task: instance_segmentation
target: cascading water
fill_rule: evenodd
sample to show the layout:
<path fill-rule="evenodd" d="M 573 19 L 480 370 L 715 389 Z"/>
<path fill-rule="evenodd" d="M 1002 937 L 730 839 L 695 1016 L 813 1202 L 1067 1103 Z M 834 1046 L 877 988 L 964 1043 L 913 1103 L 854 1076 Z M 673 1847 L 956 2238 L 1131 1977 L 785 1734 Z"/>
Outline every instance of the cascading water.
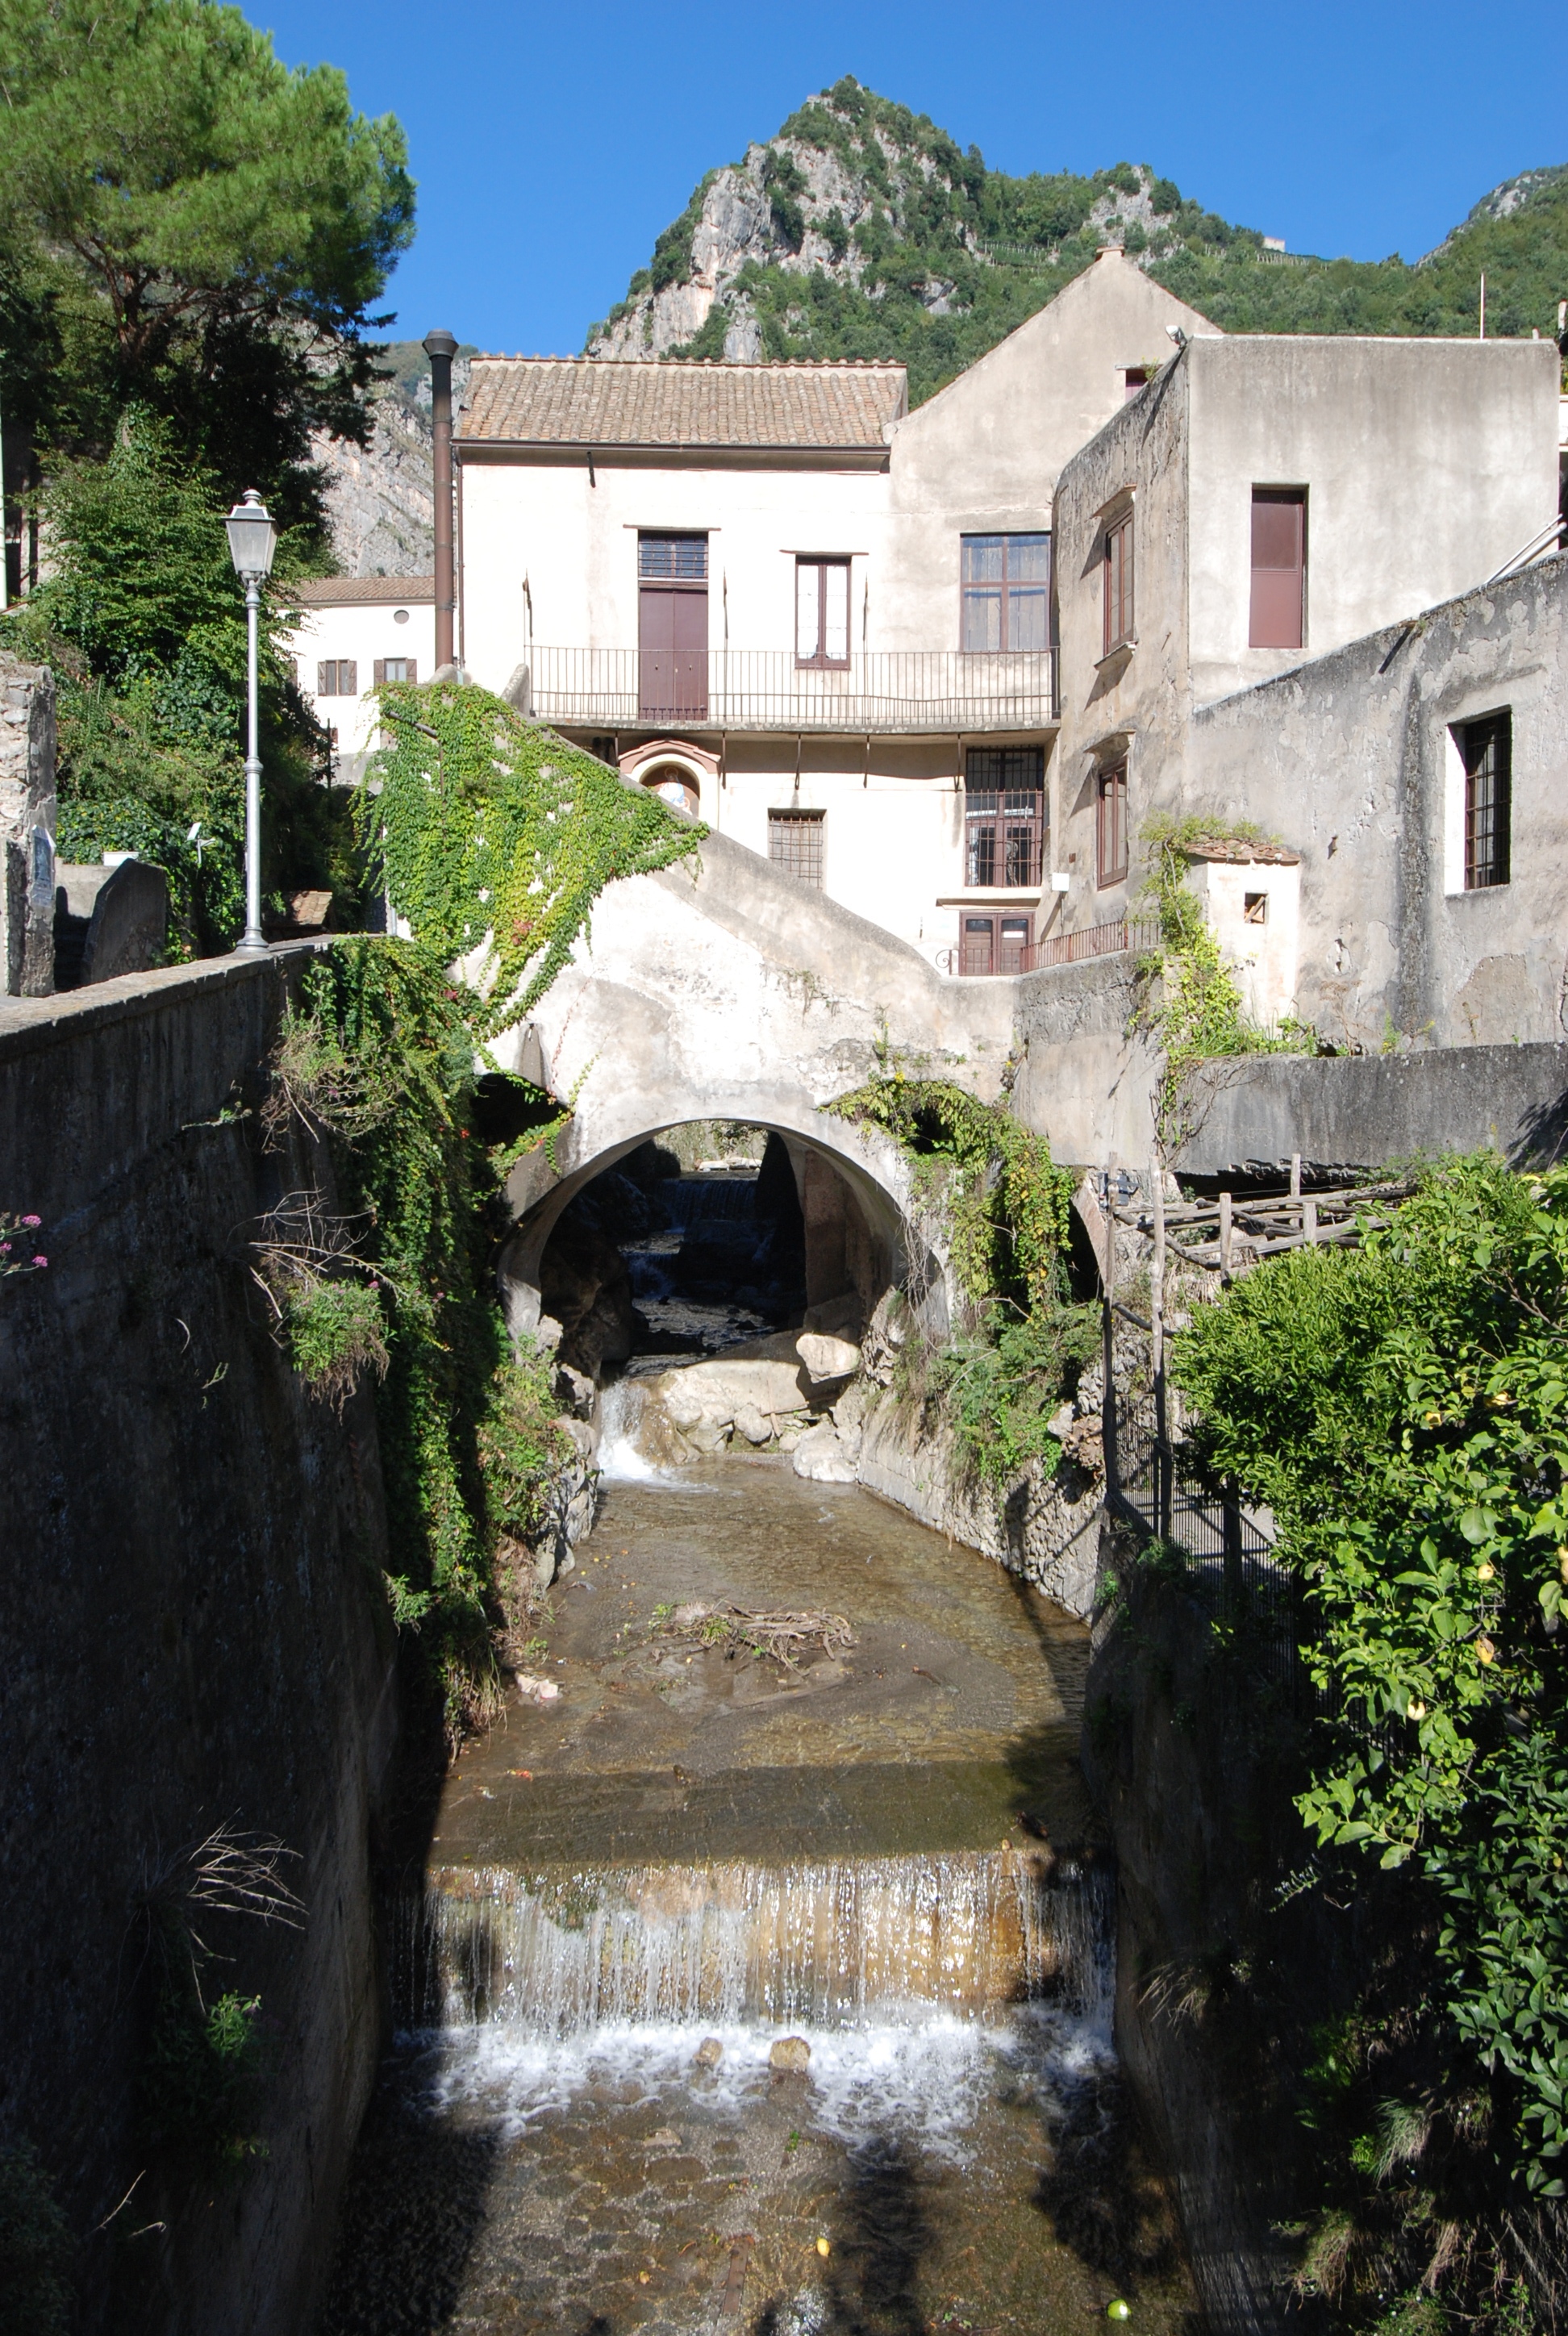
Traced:
<path fill-rule="evenodd" d="M 449 1776 L 419 1891 L 403 1902 L 389 1946 L 399 2037 L 345 2213 L 346 2243 L 324 2336 L 461 2326 L 473 2331 L 811 2336 L 832 2327 L 874 2336 L 1064 2328 L 1131 2289 L 1151 2336 L 1176 2336 L 1189 2306 L 1163 2191 L 1140 2165 L 1122 2113 L 1111 2039 L 1111 1878 L 1088 1850 L 1043 1847 L 1080 1839 L 1086 1813 L 1074 1764 L 1085 1633 L 1024 1588 L 856 1488 L 809 1486 L 776 1460 L 728 1457 L 653 1482 L 615 1483 L 549 1624 L 554 1699 L 516 1708 Z M 833 1647 L 785 1662 L 689 1620 L 696 1612 L 834 1614 Z"/>

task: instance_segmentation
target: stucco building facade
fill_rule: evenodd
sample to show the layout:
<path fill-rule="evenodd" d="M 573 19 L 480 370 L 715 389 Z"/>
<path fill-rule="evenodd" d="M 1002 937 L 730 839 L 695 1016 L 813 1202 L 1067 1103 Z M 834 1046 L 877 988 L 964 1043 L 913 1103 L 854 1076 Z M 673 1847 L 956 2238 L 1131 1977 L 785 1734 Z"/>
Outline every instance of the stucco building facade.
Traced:
<path fill-rule="evenodd" d="M 475 360 L 459 423 L 460 657 L 469 675 L 913 945 L 943 970 L 1004 974 L 1030 962 L 1054 910 L 1047 784 L 1057 725 L 1050 509 L 1061 468 L 1170 353 L 1172 330 L 1204 329 L 1202 319 L 1112 249 L 1047 308 L 912 414 L 898 366 L 696 365 L 485 358 Z"/>

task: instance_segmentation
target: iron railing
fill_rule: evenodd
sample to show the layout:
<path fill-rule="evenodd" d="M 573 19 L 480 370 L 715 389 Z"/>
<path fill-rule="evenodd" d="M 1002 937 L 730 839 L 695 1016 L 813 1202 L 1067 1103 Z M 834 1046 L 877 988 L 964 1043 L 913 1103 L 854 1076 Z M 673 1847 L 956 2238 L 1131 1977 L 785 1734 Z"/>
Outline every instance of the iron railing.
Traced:
<path fill-rule="evenodd" d="M 1010 941 L 1004 938 L 992 954 L 1002 961 L 979 962 L 982 952 L 979 944 L 968 949 L 961 943 L 939 953 L 935 961 L 941 971 L 971 977 L 998 973 L 1011 976 L 1094 959 L 1102 956 L 1157 949 L 1162 938 L 1158 922 L 1124 920 L 1110 920 L 1034 942 Z M 1004 902 L 995 899 L 976 906 L 973 914 L 1002 918 L 1012 914 Z"/>
<path fill-rule="evenodd" d="M 524 654 L 517 702 L 526 716 L 559 726 L 618 731 L 651 728 L 795 733 L 899 734 L 1030 731 L 1051 725 L 1057 718 L 1054 652 L 1047 650 L 976 654 L 930 649 L 857 654 L 843 667 L 800 666 L 787 650 L 661 651 L 534 646 Z"/>

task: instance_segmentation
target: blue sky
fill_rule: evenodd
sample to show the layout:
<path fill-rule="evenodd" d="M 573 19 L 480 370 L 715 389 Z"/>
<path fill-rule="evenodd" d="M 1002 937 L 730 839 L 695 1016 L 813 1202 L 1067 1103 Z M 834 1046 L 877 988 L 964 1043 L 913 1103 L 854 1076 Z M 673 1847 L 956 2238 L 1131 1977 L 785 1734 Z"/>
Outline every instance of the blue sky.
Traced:
<path fill-rule="evenodd" d="M 1309 251 L 1368 258 L 1427 250 L 1491 186 L 1527 167 L 1568 161 L 1568 8 L 1559 0 L 1242 6 L 1096 0 L 1069 8 L 1002 0 L 749 8 L 706 0 L 520 6 L 511 0 L 248 0 L 246 13 L 269 28 L 286 62 L 341 65 L 360 110 L 401 117 L 419 188 L 419 236 L 391 284 L 398 335 L 417 336 L 438 322 L 489 350 L 570 353 L 617 297 L 706 167 L 735 159 L 808 95 L 845 73 L 934 120 L 995 166 L 1018 172 L 1146 161 L 1210 208 Z"/>

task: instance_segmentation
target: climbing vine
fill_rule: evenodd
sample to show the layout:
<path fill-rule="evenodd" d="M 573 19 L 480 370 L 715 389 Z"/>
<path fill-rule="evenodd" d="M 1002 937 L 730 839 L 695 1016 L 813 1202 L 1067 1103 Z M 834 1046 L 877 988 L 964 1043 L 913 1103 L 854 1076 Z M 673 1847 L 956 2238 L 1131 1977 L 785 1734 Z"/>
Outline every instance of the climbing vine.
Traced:
<path fill-rule="evenodd" d="M 626 786 L 598 759 L 521 719 L 507 703 L 473 686 L 442 683 L 387 686 L 380 694 L 380 714 L 387 743 L 371 760 L 356 800 L 355 822 L 373 869 L 419 942 L 447 965 L 481 954 L 475 978 L 485 1002 L 473 1019 L 480 1040 L 493 1038 L 529 1013 L 564 968 L 604 886 L 618 877 L 654 871 L 695 855 L 706 829 L 680 818 L 655 794 Z"/>
<path fill-rule="evenodd" d="M 945 1221 L 951 1258 L 972 1311 L 972 1322 L 938 1352 L 906 1350 L 905 1387 L 936 1397 L 977 1475 L 998 1488 L 1035 1459 L 1054 1466 L 1061 1450 L 1047 1424 L 1098 1338 L 1096 1314 L 1069 1302 L 1066 1262 L 1074 1177 L 1052 1162 L 1047 1142 L 1022 1126 L 1003 1105 L 984 1104 L 950 1082 L 905 1078 L 901 1073 L 873 1081 L 825 1106 L 837 1115 L 891 1134 L 912 1164 L 917 1186 Z"/>
<path fill-rule="evenodd" d="M 276 1058 L 271 1115 L 293 1113 L 330 1136 L 347 1237 L 306 1300 L 285 1304 L 285 1324 L 297 1363 L 324 1392 L 340 1394 L 344 1370 L 367 1368 L 375 1377 L 388 1524 L 391 1602 L 398 1625 L 418 1637 L 443 1695 L 451 1738 L 492 1708 L 496 1691 L 496 1539 L 534 1517 L 544 1484 L 564 1455 L 546 1373 L 532 1357 L 514 1357 L 488 1284 L 496 1179 L 476 1127 L 473 1027 L 481 1007 L 430 950 L 414 943 L 354 935 L 315 960 L 305 978 L 300 1009 L 285 1032 Z"/>
<path fill-rule="evenodd" d="M 1139 838 L 1148 860 L 1149 875 L 1135 906 L 1159 923 L 1159 948 L 1144 958 L 1138 969 L 1147 988 L 1134 1027 L 1154 1038 L 1164 1058 L 1154 1097 L 1155 1131 L 1163 1155 L 1169 1160 L 1195 1131 L 1195 1114 L 1188 1085 L 1191 1073 L 1209 1059 L 1257 1053 L 1317 1051 L 1317 1034 L 1289 1017 L 1273 1033 L 1251 1021 L 1234 969 L 1228 964 L 1185 876 L 1200 846 L 1216 842 L 1256 842 L 1260 832 L 1251 822 L 1238 823 L 1218 839 L 1214 822 L 1194 815 L 1178 822 L 1158 813 L 1144 822 Z"/>
<path fill-rule="evenodd" d="M 967 1296 L 981 1314 L 1001 1302 L 1021 1315 L 1057 1293 L 1075 1180 L 1052 1162 L 1047 1141 L 1023 1127 L 1003 1105 L 984 1104 L 952 1083 L 896 1076 L 872 1082 L 826 1105 L 827 1112 L 853 1123 L 878 1126 L 891 1136 L 915 1164 L 917 1182 L 941 1204 L 950 1227 L 952 1260 Z"/>

